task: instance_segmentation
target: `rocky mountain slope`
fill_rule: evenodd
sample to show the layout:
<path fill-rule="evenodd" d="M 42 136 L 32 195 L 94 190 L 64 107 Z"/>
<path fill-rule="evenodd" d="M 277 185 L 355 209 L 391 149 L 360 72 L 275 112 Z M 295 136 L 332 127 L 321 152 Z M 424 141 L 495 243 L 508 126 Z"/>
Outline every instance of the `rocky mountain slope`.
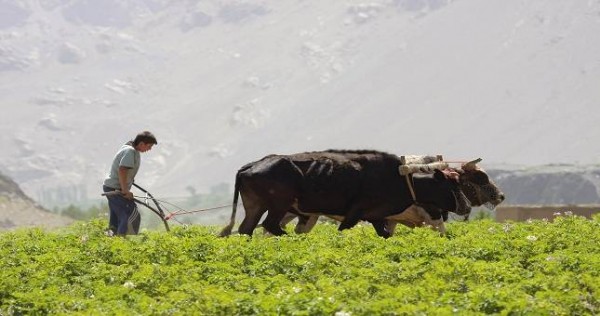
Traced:
<path fill-rule="evenodd" d="M 558 163 L 584 165 L 600 163 L 596 141 L 600 133 L 598 104 L 600 71 L 600 0 L 549 1 L 406 0 L 340 1 L 294 0 L 216 0 L 212 1 L 134 0 L 21 0 L 0 2 L 0 153 L 0 169 L 19 182 L 26 193 L 47 207 L 99 197 L 101 181 L 117 148 L 144 128 L 155 132 L 160 144 L 144 156 L 138 182 L 159 196 L 182 196 L 189 187 L 203 192 L 221 183 L 232 183 L 237 168 L 270 153 L 287 153 L 334 148 L 369 148 L 401 154 L 444 154 L 445 158 L 460 160 L 482 157 L 484 167 L 497 169 Z"/>
<path fill-rule="evenodd" d="M 42 207 L 27 196 L 23 192 L 13 180 L 6 176 L 0 173 L 0 231 L 21 227 L 33 227 L 33 226 L 50 228 L 66 226 L 74 220 L 51 213 Z"/>
<path fill-rule="evenodd" d="M 489 174 L 502 189 L 507 197 L 504 204 L 523 205 L 569 205 L 600 204 L 600 166 L 583 168 L 567 165 L 549 165 L 515 170 L 490 170 Z"/>

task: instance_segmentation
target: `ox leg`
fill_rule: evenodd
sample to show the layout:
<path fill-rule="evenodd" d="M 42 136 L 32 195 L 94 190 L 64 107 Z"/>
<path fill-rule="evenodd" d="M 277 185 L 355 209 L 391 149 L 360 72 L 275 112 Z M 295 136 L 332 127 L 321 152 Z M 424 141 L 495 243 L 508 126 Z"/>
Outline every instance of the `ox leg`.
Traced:
<path fill-rule="evenodd" d="M 238 233 L 247 235 L 252 236 L 254 230 L 257 226 L 262 216 L 266 210 L 266 206 L 261 197 L 254 191 L 250 189 L 246 188 L 242 190 L 241 189 L 240 193 L 245 212 L 245 216 L 243 220 L 238 229 Z"/>
<path fill-rule="evenodd" d="M 282 212 L 270 209 L 265 219 L 262 224 L 263 228 L 270 233 L 276 236 L 280 236 L 286 234 L 285 230 L 283 230 L 280 224 L 286 213 L 287 212 Z"/>
<path fill-rule="evenodd" d="M 445 235 L 446 231 L 444 222 L 440 219 L 436 220 L 432 220 L 431 224 L 432 228 L 433 229 L 437 231 L 442 235 Z"/>
<path fill-rule="evenodd" d="M 298 223 L 295 228 L 295 232 L 298 234 L 307 233 L 311 231 L 312 229 L 316 224 L 318 220 L 319 216 L 300 216 L 299 219 Z"/>
<path fill-rule="evenodd" d="M 375 229 L 378 235 L 382 237 L 387 239 L 388 238 L 391 236 L 390 232 L 387 230 L 386 225 L 386 221 L 384 220 L 379 220 L 375 221 L 371 221 L 371 223 Z"/>
<path fill-rule="evenodd" d="M 420 205 L 426 213 L 424 214 L 429 216 L 423 216 L 427 219 L 426 224 L 431 226 L 433 230 L 439 231 L 441 235 L 445 235 L 445 228 L 443 215 L 443 211 L 438 208 L 434 206 L 428 205 Z"/>
<path fill-rule="evenodd" d="M 297 217 L 299 216 L 292 212 L 287 212 L 283 218 L 280 223 L 280 227 L 284 230 L 286 225 Z M 268 231 L 263 227 L 264 229 L 264 233 L 266 234 L 270 234 L 270 232 Z M 262 226 L 264 226 L 265 225 L 260 225 Z"/>
<path fill-rule="evenodd" d="M 352 207 L 347 213 L 338 228 L 339 231 L 343 231 L 342 230 L 351 228 L 357 225 L 363 215 L 361 209 L 354 207 Z"/>
<path fill-rule="evenodd" d="M 283 218 L 280 223 L 280 226 L 283 228 L 289 223 L 297 217 L 299 216 L 291 212 L 287 212 Z"/>
<path fill-rule="evenodd" d="M 237 231 L 241 234 L 245 234 L 251 236 L 252 236 L 254 230 L 257 226 L 260 219 L 266 210 L 267 209 L 264 209 L 259 211 L 253 212 L 250 216 L 248 213 L 240 225 Z"/>
<path fill-rule="evenodd" d="M 386 221 L 386 226 L 387 230 L 390 234 L 390 236 L 393 236 L 398 222 L 394 221 Z"/>

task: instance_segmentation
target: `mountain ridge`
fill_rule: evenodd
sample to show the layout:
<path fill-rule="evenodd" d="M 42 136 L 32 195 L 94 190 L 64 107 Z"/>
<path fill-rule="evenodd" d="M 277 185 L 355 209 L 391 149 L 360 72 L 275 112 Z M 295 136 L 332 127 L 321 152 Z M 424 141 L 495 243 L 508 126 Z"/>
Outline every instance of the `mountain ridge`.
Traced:
<path fill-rule="evenodd" d="M 50 212 L 30 198 L 20 189 L 19 185 L 10 178 L 0 173 L 0 231 L 14 229 L 22 227 L 37 227 L 54 228 L 66 226 L 74 220 Z"/>
<path fill-rule="evenodd" d="M 144 154 L 138 182 L 166 195 L 181 194 L 189 186 L 204 190 L 223 182 L 232 183 L 237 167 L 272 153 L 289 153 L 337 148 L 377 149 L 397 154 L 441 153 L 448 159 L 462 160 L 482 157 L 484 168 L 506 165 L 529 166 L 557 163 L 592 165 L 600 162 L 594 140 L 600 133 L 600 112 L 595 108 L 600 92 L 595 86 L 600 76 L 600 59 L 594 54 L 600 43 L 600 1 L 549 3 L 541 0 L 521 2 L 459 0 L 455 1 L 407 0 L 333 3 L 314 1 L 144 1 L 65 1 L 31 0 L 0 3 L 0 73 L 1 107 L 7 114 L 0 117 L 0 168 L 20 183 L 26 193 L 42 203 L 98 198 L 101 182 L 118 147 L 142 130 L 152 130 L 160 142 L 151 153 Z"/>

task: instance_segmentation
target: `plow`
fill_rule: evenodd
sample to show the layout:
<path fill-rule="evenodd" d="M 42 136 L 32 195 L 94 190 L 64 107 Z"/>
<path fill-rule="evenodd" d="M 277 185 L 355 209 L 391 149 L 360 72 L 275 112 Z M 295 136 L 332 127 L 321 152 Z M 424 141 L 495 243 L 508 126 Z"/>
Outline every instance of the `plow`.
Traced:
<path fill-rule="evenodd" d="M 202 212 L 230 207 L 231 207 L 231 204 L 212 207 L 208 208 L 192 210 L 187 210 L 167 201 L 156 198 L 147 190 L 134 182 L 133 186 L 144 194 L 142 195 L 134 195 L 133 200 L 136 204 L 142 206 L 155 214 L 163 222 L 166 232 L 170 231 L 169 221 L 172 220 L 177 221 L 181 224 L 183 224 L 176 219 L 177 216 Z M 103 196 L 122 195 L 121 191 L 118 190 L 114 191 L 108 192 L 100 194 Z M 178 210 L 171 212 L 167 212 L 167 208 L 165 204 Z"/>

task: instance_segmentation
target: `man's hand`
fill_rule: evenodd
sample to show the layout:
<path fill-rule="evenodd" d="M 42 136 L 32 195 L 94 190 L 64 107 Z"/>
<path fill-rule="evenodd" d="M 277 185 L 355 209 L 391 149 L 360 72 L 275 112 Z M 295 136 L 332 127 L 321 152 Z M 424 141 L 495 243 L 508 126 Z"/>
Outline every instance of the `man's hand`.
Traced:
<path fill-rule="evenodd" d="M 133 198 L 133 193 L 129 191 L 125 192 L 122 193 L 125 198 L 129 200 L 133 200 L 134 196 Z"/>

